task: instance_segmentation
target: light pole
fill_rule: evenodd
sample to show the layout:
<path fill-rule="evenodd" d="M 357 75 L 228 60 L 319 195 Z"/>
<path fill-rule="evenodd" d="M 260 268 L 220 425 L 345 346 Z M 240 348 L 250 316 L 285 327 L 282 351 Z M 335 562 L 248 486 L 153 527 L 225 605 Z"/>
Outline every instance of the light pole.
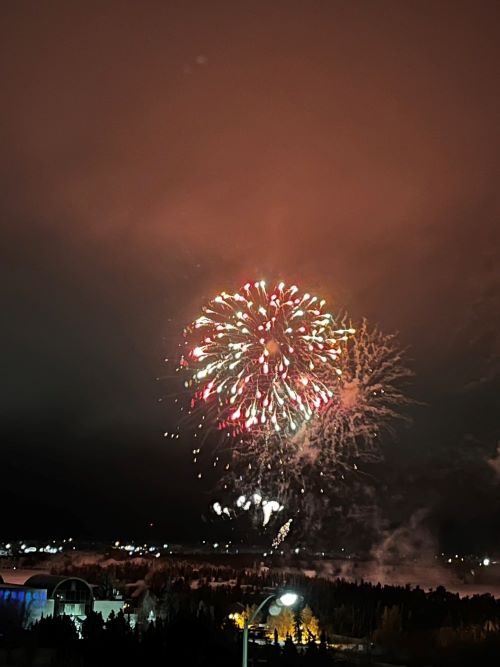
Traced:
<path fill-rule="evenodd" d="M 249 628 L 265 605 L 271 600 L 276 598 L 281 605 L 287 607 L 292 606 L 298 601 L 298 595 L 293 592 L 285 592 L 279 597 L 274 593 L 266 597 L 259 605 L 250 618 L 244 617 L 243 638 L 242 661 L 242 667 L 248 667 L 248 640 Z"/>

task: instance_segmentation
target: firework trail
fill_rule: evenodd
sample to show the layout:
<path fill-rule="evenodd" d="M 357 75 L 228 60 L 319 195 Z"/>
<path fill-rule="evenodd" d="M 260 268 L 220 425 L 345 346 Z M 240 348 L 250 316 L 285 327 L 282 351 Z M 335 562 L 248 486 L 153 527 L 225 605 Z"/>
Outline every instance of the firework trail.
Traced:
<path fill-rule="evenodd" d="M 284 542 L 288 535 L 293 519 L 289 518 L 286 523 L 281 526 L 276 536 L 273 540 L 272 544 L 272 548 L 275 549 L 279 547 L 282 542 Z"/>

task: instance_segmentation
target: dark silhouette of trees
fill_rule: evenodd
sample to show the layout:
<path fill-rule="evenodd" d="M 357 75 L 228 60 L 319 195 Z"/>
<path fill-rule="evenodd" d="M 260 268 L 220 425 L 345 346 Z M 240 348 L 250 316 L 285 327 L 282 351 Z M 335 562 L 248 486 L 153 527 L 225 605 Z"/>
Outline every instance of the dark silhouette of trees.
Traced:
<path fill-rule="evenodd" d="M 29 648 L 24 663 L 28 666 L 39 650 L 51 648 L 53 665 L 62 664 L 95 667 L 111 665 L 166 664 L 173 667 L 186 664 L 198 666 L 239 664 L 241 650 L 241 632 L 228 617 L 238 602 L 249 608 L 261 602 L 264 593 L 284 587 L 296 590 L 304 601 L 303 606 L 286 613 L 266 641 L 262 627 L 253 629 L 262 642 L 252 641 L 251 656 L 256 663 L 273 667 L 302 666 L 324 667 L 331 665 L 337 652 L 344 651 L 343 658 L 349 659 L 349 648 L 360 658 L 358 650 L 373 645 L 373 651 L 403 664 L 420 665 L 500 665 L 500 601 L 487 594 L 463 598 L 440 587 L 428 592 L 416 588 L 314 578 L 277 570 L 238 570 L 228 566 L 170 561 L 148 570 L 145 565 L 126 562 L 114 564 L 108 574 L 99 566 L 68 566 L 72 574 L 100 583 L 103 588 L 120 590 L 127 595 L 131 610 L 139 598 L 130 596 L 130 584 L 135 581 L 148 605 L 135 628 L 130 627 L 128 613 L 112 613 L 105 623 L 100 614 L 90 613 L 81 626 L 81 640 L 72 620 L 66 617 L 43 618 L 29 629 L 21 629 L 19 613 L 3 626 L 0 648 L 22 645 Z"/>

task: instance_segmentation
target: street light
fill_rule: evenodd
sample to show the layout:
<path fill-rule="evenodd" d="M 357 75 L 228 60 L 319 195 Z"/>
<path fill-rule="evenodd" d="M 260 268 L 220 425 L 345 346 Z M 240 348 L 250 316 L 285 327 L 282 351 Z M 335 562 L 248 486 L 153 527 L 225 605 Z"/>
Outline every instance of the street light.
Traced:
<path fill-rule="evenodd" d="M 277 599 L 278 604 L 287 607 L 293 606 L 297 601 L 299 596 L 296 593 L 288 591 L 279 596 L 275 593 L 268 596 L 261 602 L 250 618 L 244 617 L 243 638 L 242 667 L 248 667 L 248 643 L 249 627 L 254 621 L 260 612 L 267 603 L 273 599 Z"/>
<path fill-rule="evenodd" d="M 283 594 L 280 596 L 279 601 L 283 606 L 289 607 L 287 606 L 292 606 L 297 602 L 298 596 L 296 593 L 292 592 L 287 592 Z"/>

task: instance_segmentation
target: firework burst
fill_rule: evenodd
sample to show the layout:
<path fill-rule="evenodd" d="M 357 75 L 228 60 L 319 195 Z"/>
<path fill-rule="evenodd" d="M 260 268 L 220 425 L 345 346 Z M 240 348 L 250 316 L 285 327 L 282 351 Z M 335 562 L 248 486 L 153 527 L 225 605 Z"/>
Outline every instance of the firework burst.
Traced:
<path fill-rule="evenodd" d="M 307 293 L 301 294 L 296 286 L 286 287 L 283 282 L 268 290 L 264 281 L 245 284 L 239 292 L 232 294 L 224 292 L 217 296 L 203 309 L 203 313 L 185 332 L 188 349 L 180 364 L 191 372 L 191 378 L 186 384 L 195 388 L 193 406 L 202 402 L 215 412 L 217 425 L 233 434 L 249 433 L 253 435 L 274 433 L 293 434 L 333 399 L 342 372 L 340 359 L 343 345 L 354 332 L 351 328 L 339 327 L 331 314 L 324 310 L 325 301 Z"/>
<path fill-rule="evenodd" d="M 344 466 L 355 466 L 357 461 L 376 460 L 380 458 L 380 436 L 392 432 L 394 421 L 404 419 L 402 408 L 411 402 L 404 393 L 409 379 L 413 374 L 405 364 L 404 355 L 395 334 L 385 334 L 376 327 L 371 327 L 364 319 L 343 354 L 341 367 L 342 375 L 338 390 L 323 412 L 321 419 L 308 429 L 304 441 L 308 445 L 302 447 L 302 455 L 318 457 L 318 463 L 325 472 Z"/>
<path fill-rule="evenodd" d="M 409 401 L 403 392 L 411 374 L 404 362 L 404 355 L 394 335 L 387 335 L 363 320 L 356 332 L 346 316 L 336 319 L 324 309 L 325 302 L 282 283 L 268 290 L 263 282 L 244 285 L 236 294 L 221 293 L 205 306 L 202 313 L 185 331 L 185 350 L 179 370 L 190 374 L 185 386 L 192 401 L 186 419 L 195 426 L 193 436 L 199 445 L 193 451 L 193 460 L 205 469 L 215 467 L 221 471 L 214 491 L 218 499 L 211 507 L 216 515 L 249 523 L 262 530 L 275 532 L 277 520 L 290 530 L 293 516 L 294 538 L 321 536 L 328 517 L 340 518 L 356 485 L 367 486 L 367 477 L 362 473 L 363 463 L 379 460 L 381 435 L 392 430 L 394 421 L 402 417 L 402 409 Z M 210 438 L 213 462 L 199 459 L 205 438 L 217 427 L 222 437 Z"/>

